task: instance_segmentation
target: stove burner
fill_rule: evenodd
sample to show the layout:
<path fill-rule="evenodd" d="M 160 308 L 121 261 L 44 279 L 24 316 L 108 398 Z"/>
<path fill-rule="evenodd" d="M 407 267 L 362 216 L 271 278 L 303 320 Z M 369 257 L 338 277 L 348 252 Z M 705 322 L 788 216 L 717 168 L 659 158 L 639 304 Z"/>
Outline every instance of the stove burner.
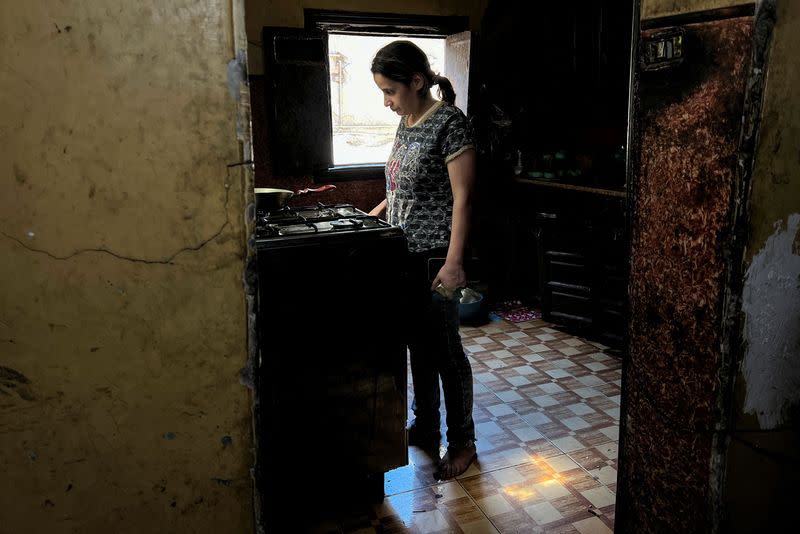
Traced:
<path fill-rule="evenodd" d="M 363 220 L 355 219 L 338 219 L 330 222 L 330 224 L 334 229 L 355 228 L 361 228 L 364 224 Z"/>
<path fill-rule="evenodd" d="M 268 214 L 257 219 L 256 232 L 256 237 L 264 239 L 285 236 L 300 236 L 308 234 L 323 234 L 351 232 L 355 233 L 372 229 L 381 229 L 390 227 L 387 223 L 373 216 L 367 214 L 350 205 L 335 205 L 329 206 L 321 205 L 292 208 L 285 208 Z"/>
<path fill-rule="evenodd" d="M 336 205 L 328 205 L 320 204 L 316 206 L 290 207 L 285 207 L 279 210 L 267 213 L 259 213 L 257 218 L 258 224 L 290 224 L 306 222 L 313 222 L 325 220 L 331 220 L 356 216 L 365 215 L 364 213 L 351 205 L 346 204 Z"/>

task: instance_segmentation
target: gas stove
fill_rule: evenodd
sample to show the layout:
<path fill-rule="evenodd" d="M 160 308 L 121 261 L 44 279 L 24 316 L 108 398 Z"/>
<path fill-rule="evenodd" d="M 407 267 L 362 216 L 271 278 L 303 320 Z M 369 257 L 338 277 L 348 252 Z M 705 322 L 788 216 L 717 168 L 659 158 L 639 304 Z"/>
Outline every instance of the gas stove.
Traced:
<path fill-rule="evenodd" d="M 299 207 L 294 208 L 288 207 L 261 215 L 258 220 L 262 224 L 287 224 L 322 221 L 357 216 L 362 216 L 367 214 L 348 204 L 327 205 L 323 204 L 318 205 Z"/>
<path fill-rule="evenodd" d="M 349 204 L 331 205 L 318 204 L 320 205 L 291 208 L 285 208 L 265 215 L 257 219 L 256 230 L 256 240 L 277 240 L 310 236 L 322 236 L 328 234 L 348 234 L 381 231 L 391 231 L 395 234 L 399 229 L 376 217 L 371 216 Z"/>

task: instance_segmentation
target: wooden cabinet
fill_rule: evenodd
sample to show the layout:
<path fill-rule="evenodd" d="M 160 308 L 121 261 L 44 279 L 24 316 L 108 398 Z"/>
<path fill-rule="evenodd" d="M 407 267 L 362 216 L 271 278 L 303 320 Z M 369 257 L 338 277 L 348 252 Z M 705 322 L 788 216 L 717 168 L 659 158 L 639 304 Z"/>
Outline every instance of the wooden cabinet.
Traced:
<path fill-rule="evenodd" d="M 626 246 L 622 226 L 615 225 L 599 235 L 597 242 L 599 249 L 595 251 L 594 277 L 595 281 L 593 316 L 593 329 L 603 342 L 612 346 L 621 345 L 626 335 L 627 323 L 628 297 L 628 272 L 629 258 Z"/>
<path fill-rule="evenodd" d="M 624 196 L 621 192 L 593 190 L 586 188 L 564 188 L 526 183 L 519 186 L 523 203 L 518 207 L 526 213 L 528 231 L 534 235 L 536 266 L 520 265 L 520 270 L 535 271 L 539 299 L 544 319 L 554 323 L 577 328 L 584 334 L 611 346 L 620 346 L 626 331 L 628 263 L 624 234 Z"/>
<path fill-rule="evenodd" d="M 625 236 L 625 145 L 627 141 L 629 64 L 634 2 L 630 0 L 591 0 L 579 3 L 489 2 L 482 22 L 479 55 L 481 82 L 474 109 L 482 176 L 491 176 L 481 184 L 482 219 L 491 230 L 477 230 L 479 247 L 493 259 L 492 293 L 541 303 L 544 318 L 555 323 L 574 326 L 610 345 L 620 345 L 626 332 L 628 259 Z M 513 180 L 517 160 L 522 167 Z M 509 198 L 514 207 L 509 214 Z"/>

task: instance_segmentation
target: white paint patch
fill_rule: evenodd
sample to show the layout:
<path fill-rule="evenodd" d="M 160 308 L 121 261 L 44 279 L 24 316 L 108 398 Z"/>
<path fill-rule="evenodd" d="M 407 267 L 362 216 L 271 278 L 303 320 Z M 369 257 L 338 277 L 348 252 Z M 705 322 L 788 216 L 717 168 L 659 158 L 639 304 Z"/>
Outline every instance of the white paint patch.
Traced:
<path fill-rule="evenodd" d="M 229 94 L 238 102 L 241 94 L 241 84 L 247 82 L 247 60 L 246 51 L 242 50 L 238 50 L 236 56 L 236 57 L 228 62 L 227 70 Z"/>
<path fill-rule="evenodd" d="M 793 252 L 793 243 L 800 228 L 800 214 L 791 214 L 786 228 L 781 231 L 780 225 L 755 257 L 747 271 L 743 293 L 743 309 L 745 316 L 745 334 L 747 346 L 742 366 L 746 390 L 744 405 L 745 412 L 756 416 L 762 429 L 774 429 L 786 421 L 790 407 L 800 402 L 800 256 Z"/>

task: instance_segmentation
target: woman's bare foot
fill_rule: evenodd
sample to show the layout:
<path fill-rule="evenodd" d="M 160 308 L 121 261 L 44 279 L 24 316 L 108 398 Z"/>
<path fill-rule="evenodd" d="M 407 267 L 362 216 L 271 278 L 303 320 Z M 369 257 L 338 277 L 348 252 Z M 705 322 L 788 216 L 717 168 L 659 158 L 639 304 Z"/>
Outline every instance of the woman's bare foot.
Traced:
<path fill-rule="evenodd" d="M 440 462 L 437 470 L 434 474 L 434 477 L 439 480 L 444 480 L 453 478 L 463 473 L 470 465 L 477 455 L 475 446 L 472 444 L 468 446 L 459 448 L 449 447 L 447 452 Z"/>

